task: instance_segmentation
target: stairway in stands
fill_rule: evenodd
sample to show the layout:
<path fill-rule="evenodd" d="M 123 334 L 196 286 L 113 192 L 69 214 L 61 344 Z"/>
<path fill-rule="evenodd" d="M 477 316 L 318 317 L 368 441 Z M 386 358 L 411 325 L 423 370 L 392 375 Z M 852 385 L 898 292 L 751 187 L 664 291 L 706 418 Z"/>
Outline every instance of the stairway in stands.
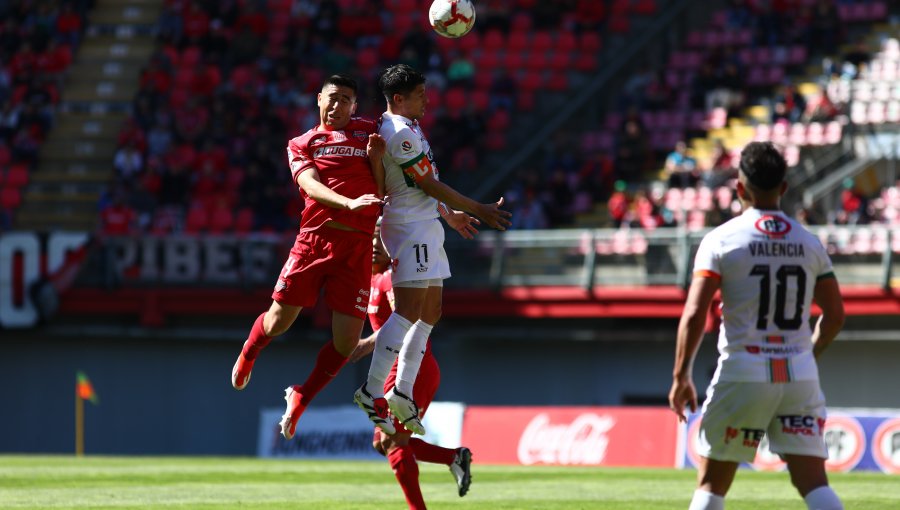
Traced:
<path fill-rule="evenodd" d="M 39 163 L 23 196 L 23 204 L 16 213 L 15 228 L 23 230 L 66 230 L 93 231 L 97 220 L 97 201 L 112 177 L 117 135 L 128 114 L 132 98 L 137 90 L 141 70 L 153 50 L 154 41 L 152 30 L 162 9 L 162 0 L 98 0 L 89 17 L 88 27 L 64 84 L 61 102 L 53 128 L 41 149 Z"/>

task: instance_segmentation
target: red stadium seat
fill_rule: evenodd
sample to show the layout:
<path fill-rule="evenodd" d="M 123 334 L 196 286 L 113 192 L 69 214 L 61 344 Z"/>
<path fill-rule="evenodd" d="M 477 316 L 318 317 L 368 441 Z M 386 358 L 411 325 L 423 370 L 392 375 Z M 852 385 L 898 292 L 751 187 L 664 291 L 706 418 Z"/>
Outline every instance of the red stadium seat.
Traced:
<path fill-rule="evenodd" d="M 207 210 L 201 206 L 197 205 L 193 205 L 188 212 L 185 221 L 185 232 L 192 233 L 198 233 L 204 231 L 209 225 L 209 214 Z"/>
<path fill-rule="evenodd" d="M 470 92 L 471 101 L 474 108 L 477 112 L 483 112 L 487 110 L 490 102 L 490 95 L 488 91 L 483 89 L 477 89 Z"/>
<path fill-rule="evenodd" d="M 528 50 L 530 41 L 529 40 L 529 34 L 525 32 L 511 32 L 508 38 L 506 49 L 507 52 L 524 52 Z"/>
<path fill-rule="evenodd" d="M 223 207 L 218 207 L 210 214 L 209 225 L 209 229 L 210 233 L 222 233 L 231 229 L 234 223 L 234 215 L 230 209 Z"/>
<path fill-rule="evenodd" d="M 522 90 L 533 92 L 541 88 L 543 84 L 543 78 L 540 72 L 526 72 L 519 81 L 519 85 Z"/>
<path fill-rule="evenodd" d="M 549 78 L 546 83 L 547 89 L 552 91 L 559 92 L 564 91 L 568 89 L 568 81 L 566 73 L 553 73 Z"/>
<path fill-rule="evenodd" d="M 510 24 L 511 33 L 527 33 L 531 31 L 533 23 L 532 17 L 529 12 L 518 11 L 512 17 Z"/>
<path fill-rule="evenodd" d="M 464 90 L 460 88 L 449 88 L 444 95 L 445 109 L 449 112 L 460 112 L 466 109 L 468 103 L 468 99 Z"/>
<path fill-rule="evenodd" d="M 595 32 L 584 32 L 579 37 L 579 50 L 584 53 L 589 53 L 593 56 L 602 49 L 602 41 L 600 35 Z"/>
<path fill-rule="evenodd" d="M 535 107 L 536 101 L 535 94 L 530 91 L 523 91 L 518 94 L 516 104 L 518 109 L 524 111 L 532 111 Z"/>
<path fill-rule="evenodd" d="M 238 233 L 249 233 L 253 228 L 255 219 L 254 216 L 254 211 L 250 208 L 242 208 L 237 213 L 234 224 L 234 230 Z"/>
<path fill-rule="evenodd" d="M 29 171 L 27 165 L 23 164 L 15 164 L 10 167 L 6 177 L 6 187 L 20 188 L 28 184 L 29 178 Z"/>
<path fill-rule="evenodd" d="M 511 123 L 511 118 L 509 113 L 503 109 L 498 109 L 487 119 L 487 125 L 488 131 L 504 131 L 508 129 Z"/>
<path fill-rule="evenodd" d="M 13 210 L 17 208 L 21 205 L 22 200 L 21 191 L 17 188 L 4 187 L 0 192 L 0 209 L 9 210 Z"/>
<path fill-rule="evenodd" d="M 569 31 L 563 31 L 557 35 L 553 50 L 556 52 L 567 52 L 571 53 L 576 51 L 578 48 L 578 43 L 577 39 L 573 33 Z"/>
<path fill-rule="evenodd" d="M 505 49 L 506 42 L 503 34 L 501 31 L 494 29 L 490 29 L 485 35 L 482 42 L 482 51 L 500 51 Z"/>
<path fill-rule="evenodd" d="M 532 54 L 537 53 L 541 53 L 549 51 L 553 47 L 554 43 L 552 35 L 548 32 L 542 31 L 534 34 L 532 38 L 530 50 Z"/>
<path fill-rule="evenodd" d="M 514 72 L 523 69 L 530 58 L 531 57 L 526 58 L 523 54 L 516 52 L 508 52 L 503 59 L 503 66 L 510 72 Z"/>
<path fill-rule="evenodd" d="M 574 64 L 575 69 L 582 72 L 592 72 L 596 70 L 598 66 L 597 55 L 594 53 L 585 53 L 578 56 L 575 61 Z"/>
<path fill-rule="evenodd" d="M 549 56 L 549 67 L 554 72 L 566 72 L 571 67 L 572 59 L 572 52 L 559 49 L 555 49 Z"/>
<path fill-rule="evenodd" d="M 485 141 L 485 147 L 490 150 L 502 150 L 506 148 L 506 137 L 504 132 L 496 131 L 491 131 L 487 133 Z"/>

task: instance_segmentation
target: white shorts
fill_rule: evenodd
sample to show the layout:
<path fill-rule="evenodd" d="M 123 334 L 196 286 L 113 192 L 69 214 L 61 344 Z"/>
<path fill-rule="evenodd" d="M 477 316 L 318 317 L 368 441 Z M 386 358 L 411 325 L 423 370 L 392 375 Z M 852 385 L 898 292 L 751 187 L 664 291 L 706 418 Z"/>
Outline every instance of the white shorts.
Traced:
<path fill-rule="evenodd" d="M 413 283 L 403 285 L 407 282 L 420 282 L 428 280 L 441 280 L 450 277 L 449 261 L 443 246 L 445 234 L 439 219 L 397 224 L 382 222 L 381 229 L 382 240 L 392 260 L 392 282 L 394 286 L 411 287 L 419 287 L 436 286 L 432 284 L 420 285 Z"/>
<path fill-rule="evenodd" d="M 753 462 L 762 436 L 767 434 L 770 452 L 782 455 L 791 454 L 827 458 L 827 450 L 823 436 L 826 413 L 824 396 L 817 381 L 799 381 L 784 383 L 719 381 L 710 386 L 707 398 L 703 405 L 697 451 L 701 456 L 720 461 Z"/>

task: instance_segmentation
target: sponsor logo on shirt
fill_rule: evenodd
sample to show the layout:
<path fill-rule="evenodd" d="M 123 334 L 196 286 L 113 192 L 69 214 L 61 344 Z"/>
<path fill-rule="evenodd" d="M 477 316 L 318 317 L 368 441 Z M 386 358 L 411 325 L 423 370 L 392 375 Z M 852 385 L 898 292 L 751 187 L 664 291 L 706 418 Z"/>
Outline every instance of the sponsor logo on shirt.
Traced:
<path fill-rule="evenodd" d="M 757 220 L 754 225 L 757 230 L 771 238 L 782 238 L 791 231 L 791 224 L 781 217 L 774 215 L 764 215 Z"/>
<path fill-rule="evenodd" d="M 804 351 L 800 346 L 782 345 L 774 345 L 768 344 L 766 345 L 749 345 L 745 346 L 746 353 L 757 354 L 765 356 L 778 357 L 787 357 L 797 355 Z"/>
<path fill-rule="evenodd" d="M 356 157 L 366 157 L 366 152 L 365 150 L 348 146 L 325 146 L 327 147 L 322 147 L 316 150 L 313 155 L 316 159 L 325 156 L 339 156 L 343 157 L 347 156 Z"/>
<path fill-rule="evenodd" d="M 354 131 L 352 134 L 353 137 L 361 141 L 366 141 L 368 137 L 367 133 L 364 131 Z"/>
<path fill-rule="evenodd" d="M 411 152 L 413 148 L 411 142 L 408 140 L 403 140 L 401 143 L 401 150 L 404 152 Z"/>
<path fill-rule="evenodd" d="M 275 291 L 278 292 L 282 292 L 288 289 L 289 283 L 287 280 L 279 280 L 276 285 L 275 287 Z"/>

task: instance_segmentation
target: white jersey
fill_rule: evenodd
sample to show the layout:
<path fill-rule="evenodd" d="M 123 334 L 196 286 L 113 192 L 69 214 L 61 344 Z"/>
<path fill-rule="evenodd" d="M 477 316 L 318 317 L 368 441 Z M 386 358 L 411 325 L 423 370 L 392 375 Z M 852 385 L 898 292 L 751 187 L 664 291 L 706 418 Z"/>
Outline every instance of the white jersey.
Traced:
<path fill-rule="evenodd" d="M 401 116 L 383 113 L 379 133 L 386 141 L 387 147 L 383 160 L 385 171 L 385 185 L 386 197 L 382 222 L 396 224 L 434 219 L 438 217 L 438 201 L 422 191 L 415 182 L 430 173 L 437 180 L 438 172 L 430 145 L 416 122 Z"/>
<path fill-rule="evenodd" d="M 784 382 L 799 380 L 818 380 L 818 372 L 812 349 L 810 317 L 814 288 L 818 278 L 833 277 L 831 261 L 819 240 L 800 224 L 779 211 L 765 211 L 752 208 L 708 233 L 702 240 L 695 259 L 694 275 L 720 278 L 723 321 L 718 339 L 719 363 L 713 381 Z"/>

